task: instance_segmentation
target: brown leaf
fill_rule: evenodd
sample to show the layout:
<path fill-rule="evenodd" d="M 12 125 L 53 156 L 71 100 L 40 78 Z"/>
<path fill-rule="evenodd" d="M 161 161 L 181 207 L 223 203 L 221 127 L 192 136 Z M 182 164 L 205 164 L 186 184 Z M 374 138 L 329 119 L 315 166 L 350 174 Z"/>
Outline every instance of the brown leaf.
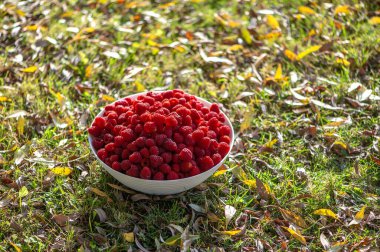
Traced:
<path fill-rule="evenodd" d="M 280 208 L 280 211 L 283 217 L 290 222 L 291 222 L 302 228 L 307 228 L 307 225 L 304 219 L 298 215 L 288 210 Z"/>
<path fill-rule="evenodd" d="M 60 226 L 64 226 L 67 225 L 70 219 L 68 216 L 60 214 L 56 215 L 53 215 L 52 219 Z"/>
<path fill-rule="evenodd" d="M 90 191 L 98 195 L 99 196 L 106 198 L 108 202 L 113 202 L 113 200 L 104 192 L 96 188 L 90 187 Z"/>
<path fill-rule="evenodd" d="M 117 190 L 130 194 L 135 194 L 136 192 L 123 187 L 115 184 L 109 183 L 107 183 L 109 186 Z"/>
<path fill-rule="evenodd" d="M 306 241 L 305 237 L 303 235 L 296 231 L 290 228 L 283 226 L 281 227 L 286 230 L 296 239 L 300 242 L 305 245 L 307 244 Z"/>
<path fill-rule="evenodd" d="M 266 185 L 264 185 L 264 183 L 258 178 L 256 178 L 256 185 L 257 191 L 259 195 L 262 199 L 267 200 L 270 198 L 270 193 Z"/>
<path fill-rule="evenodd" d="M 137 202 L 135 201 L 147 200 L 151 200 L 153 199 L 149 196 L 145 194 L 136 194 L 132 196 L 131 199 L 131 200 Z"/>

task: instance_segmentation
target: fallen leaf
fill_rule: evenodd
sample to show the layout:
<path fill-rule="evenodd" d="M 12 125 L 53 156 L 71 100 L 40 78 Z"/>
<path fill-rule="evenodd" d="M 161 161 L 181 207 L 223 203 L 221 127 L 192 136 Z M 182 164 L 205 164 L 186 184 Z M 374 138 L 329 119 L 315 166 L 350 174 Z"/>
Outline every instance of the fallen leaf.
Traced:
<path fill-rule="evenodd" d="M 17 131 L 20 137 L 21 136 L 22 136 L 24 132 L 25 120 L 26 119 L 22 116 L 21 115 L 18 119 L 17 124 Z"/>
<path fill-rule="evenodd" d="M 312 9 L 306 6 L 299 6 L 298 8 L 299 12 L 305 15 L 314 15 L 315 13 L 316 12 Z"/>
<path fill-rule="evenodd" d="M 236 44 L 231 46 L 227 49 L 230 51 L 238 51 L 243 49 L 243 46 L 239 44 Z"/>
<path fill-rule="evenodd" d="M 93 65 L 88 65 L 85 70 L 85 76 L 86 78 L 90 78 L 92 73 Z"/>
<path fill-rule="evenodd" d="M 125 188 L 121 186 L 115 184 L 107 183 L 109 186 L 117 190 L 122 191 L 129 194 L 135 194 L 136 192 Z"/>
<path fill-rule="evenodd" d="M 283 226 L 281 227 L 286 230 L 296 239 L 300 242 L 305 245 L 307 244 L 306 241 L 305 237 L 303 235 L 296 231 L 290 228 Z"/>
<path fill-rule="evenodd" d="M 139 193 L 140 194 L 136 194 L 131 197 L 131 200 L 137 202 L 135 201 L 147 200 L 151 200 L 153 199 L 149 196 L 148 195 Z"/>
<path fill-rule="evenodd" d="M 315 105 L 319 107 L 320 107 L 331 110 L 341 110 L 344 108 L 332 106 L 317 100 L 311 99 L 311 102 Z"/>
<path fill-rule="evenodd" d="M 165 244 L 169 245 L 170 246 L 174 246 L 181 238 L 181 234 L 177 234 L 177 235 L 171 237 L 166 240 L 165 239 Z"/>
<path fill-rule="evenodd" d="M 282 79 L 282 68 L 281 64 L 279 64 L 276 70 L 275 77 L 274 75 L 275 80 L 279 80 Z"/>
<path fill-rule="evenodd" d="M 366 206 L 365 204 L 360 210 L 361 211 L 357 212 L 354 218 L 349 224 L 349 226 L 352 225 L 358 224 L 363 220 L 365 212 Z"/>
<path fill-rule="evenodd" d="M 288 210 L 280 208 L 280 211 L 283 217 L 290 222 L 291 222 L 302 228 L 306 228 L 308 227 L 304 219 L 300 216 Z"/>
<path fill-rule="evenodd" d="M 251 45 L 253 41 L 252 40 L 251 36 L 248 30 L 246 29 L 248 28 L 243 27 L 242 26 L 240 30 L 241 34 L 241 35 L 244 41 L 249 45 Z"/>
<path fill-rule="evenodd" d="M 323 233 L 321 233 L 320 238 L 321 243 L 323 247 L 326 251 L 328 251 L 331 245 L 330 244 L 330 243 L 326 237 Z"/>
<path fill-rule="evenodd" d="M 353 82 L 348 89 L 348 93 L 350 93 L 355 90 L 362 88 L 362 84 L 358 82 Z"/>
<path fill-rule="evenodd" d="M 30 66 L 32 67 L 25 68 L 20 71 L 28 73 L 33 73 L 39 68 L 36 66 Z"/>
<path fill-rule="evenodd" d="M 100 223 L 101 222 L 105 222 L 107 220 L 107 216 L 105 212 L 102 208 L 96 208 L 95 211 L 97 214 L 99 218 Z"/>
<path fill-rule="evenodd" d="M 19 190 L 19 198 L 22 198 L 28 195 L 29 193 L 28 189 L 24 186 Z"/>
<path fill-rule="evenodd" d="M 223 164 L 213 175 L 213 177 L 217 177 L 224 174 L 228 171 L 225 165 Z"/>
<path fill-rule="evenodd" d="M 342 14 L 349 14 L 351 12 L 348 5 L 341 5 L 337 6 L 334 12 L 334 15 L 340 14 L 344 13 Z"/>
<path fill-rule="evenodd" d="M 209 221 L 214 222 L 218 222 L 220 220 L 218 216 L 215 214 L 211 212 L 207 212 L 207 219 L 208 217 Z"/>
<path fill-rule="evenodd" d="M 10 241 L 9 240 L 9 244 L 13 245 L 12 246 L 16 251 L 17 252 L 22 252 L 21 248 L 17 245 L 14 243 Z"/>
<path fill-rule="evenodd" d="M 116 52 L 108 51 L 106 51 L 102 54 L 110 58 L 119 59 L 121 59 L 121 56 Z"/>
<path fill-rule="evenodd" d="M 108 202 L 113 202 L 113 200 L 104 192 L 96 188 L 92 187 L 90 187 L 90 191 L 91 191 L 99 196 L 106 198 Z"/>
<path fill-rule="evenodd" d="M 375 25 L 380 24 L 380 17 L 378 16 L 377 16 L 370 18 L 369 21 L 370 24 Z"/>
<path fill-rule="evenodd" d="M 200 49 L 200 54 L 203 60 L 207 63 L 222 63 L 230 65 L 233 65 L 234 63 L 228 59 L 219 57 L 208 57 L 202 49 Z"/>
<path fill-rule="evenodd" d="M 242 230 L 232 230 L 228 231 L 221 231 L 220 233 L 225 235 L 234 236 L 240 233 L 241 233 Z"/>
<path fill-rule="evenodd" d="M 236 209 L 233 206 L 227 205 L 225 207 L 225 213 L 226 223 L 226 227 L 227 227 L 229 223 L 235 214 L 236 213 Z"/>
<path fill-rule="evenodd" d="M 285 56 L 292 61 L 297 61 L 297 59 L 298 59 L 296 54 L 293 52 L 287 49 L 284 51 Z"/>
<path fill-rule="evenodd" d="M 55 215 L 51 218 L 60 226 L 66 226 L 68 223 L 70 219 L 68 216 L 60 214 L 56 214 L 58 215 Z"/>
<path fill-rule="evenodd" d="M 202 207 L 196 204 L 190 203 L 189 206 L 190 207 L 195 211 L 200 213 L 204 213 L 204 215 L 207 211 Z"/>
<path fill-rule="evenodd" d="M 55 167 L 51 169 L 52 172 L 57 175 L 62 176 L 67 176 L 71 174 L 73 170 L 72 168 L 68 167 Z"/>
<path fill-rule="evenodd" d="M 267 24 L 273 29 L 279 29 L 280 27 L 280 26 L 276 18 L 272 15 L 268 15 L 267 18 Z"/>
<path fill-rule="evenodd" d="M 269 186 L 265 184 L 258 178 L 256 178 L 256 188 L 258 193 L 260 197 L 261 198 L 265 200 L 269 200 L 270 196 Z"/>
<path fill-rule="evenodd" d="M 338 220 L 338 218 L 336 214 L 332 211 L 329 209 L 320 209 L 316 210 L 313 212 L 314 214 L 319 215 L 331 217 L 337 220 Z"/>
<path fill-rule="evenodd" d="M 134 233 L 132 232 L 128 232 L 130 233 L 123 233 L 123 236 L 124 240 L 125 240 L 130 243 L 133 243 L 134 241 Z"/>
<path fill-rule="evenodd" d="M 312 53 L 319 50 L 322 46 L 320 45 L 314 45 L 316 46 L 312 46 L 308 48 L 304 51 L 298 54 L 297 56 L 297 60 L 300 60 L 311 53 Z"/>

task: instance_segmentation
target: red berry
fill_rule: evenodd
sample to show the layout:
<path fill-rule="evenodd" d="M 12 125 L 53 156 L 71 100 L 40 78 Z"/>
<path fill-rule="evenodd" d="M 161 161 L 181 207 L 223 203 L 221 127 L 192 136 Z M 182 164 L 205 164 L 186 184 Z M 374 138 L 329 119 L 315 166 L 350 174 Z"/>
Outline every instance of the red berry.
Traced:
<path fill-rule="evenodd" d="M 210 107 L 210 111 L 212 111 L 218 113 L 220 112 L 219 106 L 217 104 L 213 103 Z"/>
<path fill-rule="evenodd" d="M 137 163 L 141 162 L 142 158 L 140 153 L 138 152 L 133 152 L 129 157 L 129 161 L 131 161 L 133 163 Z"/>
<path fill-rule="evenodd" d="M 135 141 L 133 142 L 132 142 L 127 145 L 127 149 L 132 152 L 139 150 L 138 149 L 138 148 Z"/>
<path fill-rule="evenodd" d="M 229 136 L 231 133 L 231 129 L 228 127 L 230 126 L 224 125 L 220 127 L 219 128 L 219 135 L 225 135 Z"/>
<path fill-rule="evenodd" d="M 137 114 L 141 114 L 148 110 L 149 106 L 149 104 L 147 103 L 141 102 L 139 102 L 135 104 L 135 110 Z"/>
<path fill-rule="evenodd" d="M 102 117 L 96 117 L 94 121 L 94 124 L 101 129 L 104 129 L 106 124 L 106 119 Z"/>
<path fill-rule="evenodd" d="M 207 132 L 207 137 L 209 137 L 211 139 L 215 139 L 217 136 L 215 132 L 216 131 L 210 130 Z"/>
<path fill-rule="evenodd" d="M 135 141 L 136 144 L 138 148 L 141 148 L 145 146 L 145 142 L 146 138 L 144 137 L 138 137 Z"/>
<path fill-rule="evenodd" d="M 198 163 L 200 167 L 203 171 L 207 170 L 213 167 L 214 165 L 214 163 L 210 156 L 205 156 L 199 159 L 199 163 Z"/>
<path fill-rule="evenodd" d="M 110 157 L 110 161 L 113 162 L 114 162 L 119 160 L 119 156 L 117 155 L 111 155 Z"/>
<path fill-rule="evenodd" d="M 197 146 L 194 148 L 194 155 L 199 158 L 199 157 L 203 157 L 205 154 L 205 153 L 204 149 L 201 148 Z"/>
<path fill-rule="evenodd" d="M 225 135 L 223 136 L 221 136 L 219 140 L 221 141 L 219 142 L 224 142 L 228 144 L 230 144 L 230 140 L 231 141 L 229 136 Z"/>
<path fill-rule="evenodd" d="M 128 159 L 129 155 L 130 154 L 128 149 L 124 149 L 122 152 L 121 156 L 123 160 Z"/>
<path fill-rule="evenodd" d="M 157 172 L 153 177 L 154 180 L 164 180 L 164 178 L 165 178 L 163 173 L 161 172 Z"/>
<path fill-rule="evenodd" d="M 146 122 L 144 125 L 144 131 L 148 133 L 152 133 L 156 132 L 157 128 L 156 123 L 152 122 Z"/>
<path fill-rule="evenodd" d="M 207 125 L 212 129 L 214 129 L 218 127 L 219 123 L 219 122 L 218 118 L 214 117 L 213 117 L 208 121 Z"/>
<path fill-rule="evenodd" d="M 100 148 L 97 152 L 97 156 L 103 161 L 108 157 L 107 151 L 103 148 L 101 150 Z"/>
<path fill-rule="evenodd" d="M 115 105 L 111 104 L 109 106 L 108 104 L 105 108 L 106 111 L 111 111 L 115 110 Z"/>
<path fill-rule="evenodd" d="M 146 139 L 145 144 L 147 147 L 151 147 L 155 145 L 155 141 L 151 138 L 147 138 L 149 139 Z"/>
<path fill-rule="evenodd" d="M 103 137 L 104 142 L 107 144 L 112 142 L 114 138 L 112 134 L 106 133 Z"/>
<path fill-rule="evenodd" d="M 191 151 L 187 148 L 183 148 L 180 152 L 179 154 L 179 158 L 183 161 L 190 161 L 192 159 L 193 155 Z"/>
<path fill-rule="evenodd" d="M 191 170 L 192 166 L 193 166 L 191 162 L 183 162 L 180 167 L 182 172 L 186 173 Z"/>
<path fill-rule="evenodd" d="M 177 144 L 174 141 L 169 138 L 167 138 L 164 143 L 163 145 L 165 149 L 169 150 L 170 151 L 176 151 L 178 147 L 177 148 Z"/>
<path fill-rule="evenodd" d="M 161 164 L 159 167 L 160 172 L 164 173 L 162 174 L 167 174 L 171 171 L 171 167 L 167 164 Z"/>
<path fill-rule="evenodd" d="M 163 144 L 167 137 L 165 134 L 159 134 L 155 136 L 155 141 L 158 146 L 161 146 Z"/>
<path fill-rule="evenodd" d="M 172 171 L 168 173 L 167 178 L 169 180 L 174 180 L 179 179 L 179 177 L 177 173 L 173 171 Z"/>
<path fill-rule="evenodd" d="M 120 171 L 121 170 L 121 166 L 119 162 L 115 161 L 112 163 L 112 169 L 117 170 L 115 171 Z"/>
<path fill-rule="evenodd" d="M 150 154 L 153 155 L 158 155 L 159 153 L 159 148 L 157 146 L 153 146 L 149 148 Z"/>
<path fill-rule="evenodd" d="M 118 146 L 116 147 L 122 146 L 122 145 L 124 142 L 124 138 L 121 136 L 116 136 L 114 139 L 115 146 Z"/>
<path fill-rule="evenodd" d="M 121 169 L 125 171 L 129 169 L 131 166 L 131 162 L 128 160 L 123 160 L 121 163 Z"/>
<path fill-rule="evenodd" d="M 211 141 L 209 137 L 203 137 L 198 143 L 198 144 L 201 148 L 205 149 L 209 148 L 210 144 L 210 140 Z"/>
<path fill-rule="evenodd" d="M 140 153 L 143 158 L 148 158 L 150 155 L 150 153 L 148 149 L 146 148 L 144 148 L 140 150 Z"/>
<path fill-rule="evenodd" d="M 133 140 L 134 138 L 134 133 L 132 129 L 128 128 L 123 130 L 120 132 L 120 134 L 124 139 L 124 141 L 129 142 Z"/>
<path fill-rule="evenodd" d="M 88 128 L 88 131 L 90 135 L 97 137 L 100 135 L 102 130 L 98 127 L 96 126 L 90 126 L 92 127 Z"/>
<path fill-rule="evenodd" d="M 128 175 L 134 177 L 139 177 L 139 172 L 140 174 L 138 166 L 134 165 L 131 165 L 131 167 L 129 169 L 126 173 Z"/>
<path fill-rule="evenodd" d="M 149 157 L 150 161 L 150 165 L 155 168 L 160 166 L 163 162 L 163 158 L 160 156 L 156 155 L 152 155 Z"/>
<path fill-rule="evenodd" d="M 213 153 L 212 159 L 215 165 L 219 163 L 222 159 L 221 155 L 219 153 L 215 153 L 214 155 Z"/>
<path fill-rule="evenodd" d="M 151 121 L 152 116 L 150 112 L 146 112 L 144 113 L 140 116 L 140 120 L 145 123 L 146 122 Z"/>
<path fill-rule="evenodd" d="M 216 152 L 218 148 L 218 142 L 214 139 L 213 138 L 210 142 L 209 150 L 212 152 Z"/>
<path fill-rule="evenodd" d="M 172 166 L 172 170 L 176 172 L 179 172 L 180 171 L 180 167 L 179 164 L 173 164 Z"/>
<path fill-rule="evenodd" d="M 188 174 L 190 176 L 188 177 L 193 176 L 200 174 L 200 171 L 198 167 L 195 166 L 193 167 L 192 168 Z"/>
<path fill-rule="evenodd" d="M 157 113 L 154 113 L 152 117 L 152 121 L 157 125 L 161 125 L 165 123 L 165 116 L 161 114 Z"/>
<path fill-rule="evenodd" d="M 151 169 L 150 171 L 149 167 L 143 167 L 143 168 L 140 172 L 140 178 L 145 179 L 150 179 L 151 175 Z"/>
<path fill-rule="evenodd" d="M 185 136 L 191 134 L 192 130 L 192 127 L 188 126 L 182 126 L 181 128 L 180 126 L 179 132 Z"/>
<path fill-rule="evenodd" d="M 165 118 L 165 124 L 170 127 L 176 127 L 178 124 L 178 120 L 177 122 L 176 118 L 172 115 Z"/>
<path fill-rule="evenodd" d="M 170 163 L 172 160 L 172 153 L 168 152 L 165 152 L 161 154 L 161 156 L 163 159 L 164 163 Z"/>
<path fill-rule="evenodd" d="M 199 113 L 196 109 L 191 109 L 191 117 L 193 121 L 198 121 L 201 117 Z"/>
<path fill-rule="evenodd" d="M 183 135 L 182 135 L 178 133 L 174 133 L 173 138 L 174 142 L 176 142 L 178 144 L 183 143 L 184 139 Z"/>
<path fill-rule="evenodd" d="M 229 144 L 225 143 L 226 142 L 221 142 L 220 144 L 219 142 L 218 148 L 218 152 L 222 157 L 226 156 L 230 149 L 230 148 Z"/>
<path fill-rule="evenodd" d="M 105 145 L 105 150 L 108 152 L 113 152 L 115 149 L 115 144 L 113 143 L 107 143 L 109 144 Z"/>
<path fill-rule="evenodd" d="M 92 142 L 93 147 L 97 150 L 103 147 L 104 145 L 104 143 L 102 139 L 98 138 L 94 138 Z"/>

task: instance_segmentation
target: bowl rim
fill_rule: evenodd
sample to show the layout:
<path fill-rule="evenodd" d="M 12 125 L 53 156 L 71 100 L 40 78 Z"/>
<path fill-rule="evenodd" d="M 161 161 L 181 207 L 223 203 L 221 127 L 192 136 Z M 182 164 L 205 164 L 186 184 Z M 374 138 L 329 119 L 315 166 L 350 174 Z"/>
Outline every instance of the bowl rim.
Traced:
<path fill-rule="evenodd" d="M 122 176 L 124 176 L 131 180 L 135 180 L 135 182 L 148 182 L 159 185 L 165 184 L 172 182 L 186 182 L 198 177 L 200 178 L 205 176 L 203 175 L 206 171 L 199 174 L 190 177 L 172 180 L 164 180 L 144 179 L 135 177 L 119 172 L 118 173 Z M 221 109 L 220 111 L 226 120 L 224 124 L 230 127 L 231 131 L 231 140 L 228 153 L 225 156 L 220 162 L 209 169 L 207 171 L 211 170 L 218 166 L 220 167 L 225 161 L 228 157 L 233 148 L 233 144 L 235 140 L 235 135 L 233 127 L 231 122 L 224 112 Z M 157 93 L 161 93 L 166 91 L 146 91 L 138 93 L 132 94 L 118 99 L 111 103 L 106 105 L 110 105 L 115 103 L 126 98 L 132 98 L 149 93 L 150 92 Z M 96 151 L 92 145 L 92 137 L 88 132 L 88 141 L 92 152 L 95 156 L 98 161 L 102 164 L 103 168 L 105 166 L 113 170 L 113 169 L 101 160 L 97 155 Z M 212 103 L 200 97 L 193 95 L 196 99 L 200 101 L 210 107 Z M 92 125 L 96 117 L 102 116 L 105 111 L 104 106 L 99 113 L 95 116 L 90 125 Z M 212 176 L 215 171 L 209 176 L 206 179 Z"/>

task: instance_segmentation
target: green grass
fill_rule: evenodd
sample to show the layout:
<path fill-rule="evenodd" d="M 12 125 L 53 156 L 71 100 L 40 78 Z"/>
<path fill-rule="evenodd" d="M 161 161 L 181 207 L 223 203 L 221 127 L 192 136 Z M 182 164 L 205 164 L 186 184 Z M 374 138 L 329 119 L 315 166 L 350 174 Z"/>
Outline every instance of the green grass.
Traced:
<path fill-rule="evenodd" d="M 379 142 L 379 101 L 365 99 L 361 108 L 350 105 L 346 98 L 356 99 L 357 91 L 347 92 L 352 82 L 359 82 L 374 95 L 380 96 L 380 39 L 379 25 L 370 24 L 368 19 L 379 14 L 378 7 L 368 1 L 334 1 L 331 7 L 318 2 L 284 1 L 178 1 L 169 8 L 155 2 L 87 2 L 75 0 L 57 4 L 44 1 L 15 5 L 8 1 L 0 5 L 0 96 L 0 251 L 12 251 L 19 247 L 23 251 L 123 251 L 141 249 L 179 251 L 191 240 L 191 248 L 201 251 L 260 251 L 260 247 L 270 250 L 299 250 L 307 248 L 311 251 L 329 250 L 319 241 L 322 233 L 328 238 L 331 250 L 361 249 L 367 243 L 376 251 L 379 247 L 379 221 L 372 217 L 380 214 L 380 201 Z M 114 189 L 110 184 L 121 185 L 104 171 L 89 151 L 86 128 L 107 101 L 104 95 L 117 99 L 142 90 L 181 88 L 190 93 L 221 104 L 233 123 L 237 135 L 236 148 L 225 165 L 230 169 L 220 176 L 210 178 L 200 186 L 182 194 L 166 197 L 155 196 L 147 200 L 137 200 L 142 196 Z M 280 208 L 290 211 L 304 219 L 308 226 L 297 230 L 306 238 L 306 246 L 284 229 L 296 225 L 281 215 Z M 261 10 L 274 10 L 283 35 L 275 39 L 259 39 L 272 31 Z M 300 107 L 289 105 L 289 101 L 299 102 L 290 92 L 291 87 L 299 94 L 342 109 L 336 110 L 304 104 Z M 254 44 L 248 45 L 241 36 L 240 28 L 220 24 L 215 14 L 227 20 L 232 20 L 249 29 Z M 314 45 L 325 45 L 299 61 L 292 61 L 284 55 L 285 48 L 297 54 Z M 234 63 L 233 67 L 204 61 L 200 55 L 200 47 L 209 56 L 228 58 Z M 54 176 L 50 170 L 54 166 L 70 167 L 74 171 L 68 176 Z M 364 218 L 359 225 L 348 225 L 362 206 L 366 206 Z M 329 209 L 338 215 L 337 220 L 313 214 L 317 209 Z M 226 227 L 225 205 L 233 206 L 237 212 Z M 301 4 L 311 8 L 317 13 L 297 18 Z M 350 6 L 350 14 L 334 15 L 335 7 L 346 4 Z M 351 124 L 327 127 L 337 117 L 352 120 Z M 95 27 L 93 32 L 83 31 L 78 38 L 68 27 L 86 28 Z M 124 78 L 134 67 L 144 67 L 142 71 L 129 79 Z M 283 79 L 269 81 L 281 64 Z M 110 58 L 103 54 L 107 51 L 119 52 L 120 59 Z M 134 232 L 135 242 L 129 242 L 123 238 L 123 234 Z M 34 65 L 40 67 L 36 72 L 26 73 L 21 70 Z M 111 200 L 94 193 L 91 188 L 102 190 Z M 270 189 L 251 186 L 257 179 Z M 235 236 L 222 233 L 240 229 L 244 232 Z M 59 214 L 70 219 L 69 223 L 59 223 Z M 29 193 L 20 199 L 19 193 L 24 186 Z M 264 57 L 256 66 L 258 76 L 251 68 L 260 57 Z M 25 111 L 21 117 L 11 117 L 18 111 Z M 178 238 L 184 229 L 189 238 Z M 235 51 L 230 47 L 239 43 L 241 48 Z M 349 65 L 336 62 L 342 57 Z M 309 38 L 310 30 L 315 30 L 316 34 Z M 268 143 L 277 139 L 271 148 Z M 241 99 L 243 92 L 251 92 Z M 201 207 L 205 212 L 193 210 Z M 316 126 L 314 134 L 310 126 Z"/>

